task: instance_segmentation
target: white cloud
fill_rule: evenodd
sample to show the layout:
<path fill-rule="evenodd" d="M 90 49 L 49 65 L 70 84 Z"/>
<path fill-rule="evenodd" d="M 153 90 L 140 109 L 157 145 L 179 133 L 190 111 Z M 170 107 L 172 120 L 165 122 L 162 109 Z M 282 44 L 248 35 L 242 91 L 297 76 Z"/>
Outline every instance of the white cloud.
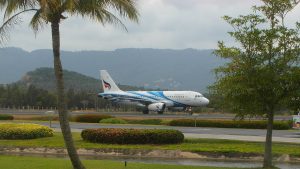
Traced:
<path fill-rule="evenodd" d="M 196 48 L 200 49 L 215 48 L 218 40 L 223 40 L 229 43 L 233 43 L 227 34 L 232 28 L 220 18 L 225 15 L 236 16 L 243 14 L 248 14 L 251 10 L 251 6 L 260 4 L 260 0 L 255 0 L 251 1 L 247 0 L 139 0 L 138 5 L 140 13 L 140 20 L 139 24 L 133 23 L 128 21 L 124 21 L 128 29 L 128 33 L 119 27 L 115 27 L 107 24 L 104 28 L 101 24 L 79 18 L 69 18 L 61 24 L 61 44 L 63 50 L 113 50 L 117 48 L 171 48 L 175 49 L 190 48 Z M 51 36 L 49 26 L 38 34 L 36 38 L 32 32 L 28 27 L 28 21 L 30 17 L 26 16 L 23 24 L 12 32 L 10 41 L 6 46 L 14 46 L 23 48 L 27 50 L 32 50 L 42 48 L 51 48 Z M 299 5 L 288 17 L 288 23 L 293 23 L 299 20 L 300 12 Z"/>

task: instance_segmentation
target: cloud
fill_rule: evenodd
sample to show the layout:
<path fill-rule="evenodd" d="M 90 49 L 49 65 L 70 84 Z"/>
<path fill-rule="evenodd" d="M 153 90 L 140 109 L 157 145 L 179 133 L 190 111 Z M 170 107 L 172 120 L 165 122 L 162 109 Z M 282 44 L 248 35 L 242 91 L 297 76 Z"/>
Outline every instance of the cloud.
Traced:
<path fill-rule="evenodd" d="M 233 29 L 227 23 L 223 21 L 221 17 L 225 15 L 233 16 L 237 16 L 241 14 L 247 14 L 251 12 L 251 6 L 256 5 L 260 5 L 261 1 L 257 0 L 250 1 L 248 0 L 139 0 L 137 3 L 140 13 L 140 20 L 139 24 L 133 23 L 129 21 L 123 20 L 125 25 L 127 26 L 128 32 L 121 28 L 110 25 L 104 26 L 98 23 L 84 19 L 72 17 L 62 22 L 61 27 L 61 45 L 63 50 L 113 50 L 117 48 L 170 48 L 174 49 L 191 48 L 204 49 L 215 48 L 218 40 L 223 40 L 228 43 L 234 43 L 232 39 L 226 34 Z M 24 23 L 12 32 L 11 40 L 6 46 L 15 46 L 23 48 L 27 50 L 32 50 L 42 48 L 51 48 L 51 37 L 49 25 L 35 37 L 33 33 L 28 27 L 28 23 L 30 16 L 26 15 L 24 19 Z M 296 22 L 300 15 L 299 5 L 288 17 L 288 24 Z"/>

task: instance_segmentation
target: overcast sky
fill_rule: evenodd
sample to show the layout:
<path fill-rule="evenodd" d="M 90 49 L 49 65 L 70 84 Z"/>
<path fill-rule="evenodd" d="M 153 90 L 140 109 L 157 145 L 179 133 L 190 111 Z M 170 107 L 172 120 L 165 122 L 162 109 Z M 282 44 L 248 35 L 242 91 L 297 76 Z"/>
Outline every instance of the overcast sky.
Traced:
<path fill-rule="evenodd" d="M 226 33 L 232 29 L 227 23 L 223 21 L 221 17 L 225 15 L 233 16 L 237 16 L 241 14 L 247 14 L 251 12 L 251 6 L 260 4 L 260 0 L 137 0 L 138 7 L 140 14 L 140 20 L 138 24 L 126 21 L 124 21 L 128 29 L 128 33 L 121 28 L 108 25 L 104 27 L 100 24 L 74 17 L 66 19 L 61 25 L 61 48 L 64 50 L 78 51 L 83 50 L 113 50 L 119 48 L 155 48 L 182 49 L 186 48 L 207 49 L 215 48 L 218 40 L 222 40 L 228 43 L 233 43 L 232 39 Z M 36 49 L 47 48 L 51 48 L 51 39 L 49 25 L 35 37 L 32 31 L 28 27 L 29 16 L 24 16 L 24 23 L 11 32 L 11 40 L 4 46 L 10 46 L 19 47 L 29 51 Z M 293 23 L 300 19 L 300 5 L 288 16 L 288 23 Z"/>

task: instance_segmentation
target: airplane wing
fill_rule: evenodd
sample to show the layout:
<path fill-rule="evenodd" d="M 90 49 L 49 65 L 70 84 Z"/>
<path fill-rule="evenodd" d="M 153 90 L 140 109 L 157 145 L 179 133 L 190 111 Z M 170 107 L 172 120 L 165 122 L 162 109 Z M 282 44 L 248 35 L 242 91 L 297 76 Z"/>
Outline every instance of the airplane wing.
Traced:
<path fill-rule="evenodd" d="M 153 101 L 146 99 L 144 99 L 136 97 L 120 96 L 116 97 L 107 98 L 109 99 L 107 100 L 114 102 L 114 103 L 123 102 L 136 102 L 140 103 L 144 105 L 148 105 L 153 103 Z"/>

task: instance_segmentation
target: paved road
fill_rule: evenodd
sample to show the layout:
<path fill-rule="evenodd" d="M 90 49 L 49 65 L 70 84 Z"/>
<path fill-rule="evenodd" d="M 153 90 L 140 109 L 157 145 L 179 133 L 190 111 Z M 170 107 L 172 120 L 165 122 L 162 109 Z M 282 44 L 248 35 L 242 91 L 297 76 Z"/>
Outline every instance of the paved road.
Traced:
<path fill-rule="evenodd" d="M 75 131 L 81 131 L 82 129 L 93 128 L 144 128 L 146 129 L 153 128 L 174 129 L 182 131 L 186 137 L 197 138 L 205 138 L 224 139 L 239 140 L 260 141 L 264 141 L 266 132 L 266 130 L 254 129 L 239 129 L 217 128 L 206 128 L 184 127 L 160 126 L 138 125 L 106 125 L 83 123 L 71 123 L 71 128 Z M 283 142 L 300 143 L 300 131 L 296 130 L 273 130 L 273 140 L 276 141 Z M 187 114 L 172 114 L 168 113 L 163 115 L 152 114 L 146 115 L 134 113 L 101 113 L 104 114 L 110 114 L 119 117 L 144 118 L 195 118 L 195 117 Z M 227 114 L 211 114 L 204 113 L 196 117 L 197 119 L 233 119 L 235 115 Z M 0 110 L 0 113 L 19 115 L 44 115 L 44 111 L 32 111 L 10 110 Z M 275 119 L 278 120 L 289 120 L 292 118 L 289 116 L 276 116 Z M 59 130 L 59 124 L 54 122 L 53 127 L 57 130 Z M 72 112 L 73 115 L 80 114 L 86 114 L 86 112 Z M 40 124 L 47 125 L 49 123 L 41 122 Z M 98 114 L 100 113 L 94 112 L 88 112 L 92 113 Z"/>
<path fill-rule="evenodd" d="M 112 115 L 118 117 L 139 118 L 155 118 L 164 119 L 173 118 L 171 119 L 178 118 L 187 118 L 208 119 L 234 119 L 234 114 L 230 114 L 212 113 L 201 113 L 197 116 L 193 116 L 187 113 L 174 113 L 168 112 L 162 115 L 158 115 L 157 113 L 153 113 L 146 115 L 143 114 L 138 112 L 109 112 L 105 113 L 101 112 L 102 113 L 96 112 L 86 112 L 79 111 L 75 112 L 71 112 L 72 115 L 87 114 L 107 114 Z M 0 113 L 6 114 L 19 115 L 45 115 L 46 110 L 12 110 L 0 109 Z M 290 120 L 293 118 L 290 116 L 275 116 L 275 120 Z"/>
<path fill-rule="evenodd" d="M 182 131 L 186 137 L 193 138 L 208 138 L 221 139 L 238 140 L 255 141 L 259 141 L 263 142 L 265 138 L 266 130 L 260 129 L 242 129 L 220 128 L 210 128 L 180 127 L 166 126 L 144 125 L 120 125 L 104 124 L 106 125 L 87 123 L 71 123 L 71 127 L 73 131 L 78 131 L 79 133 L 82 129 L 95 128 L 133 128 L 152 129 L 156 128 L 163 129 L 174 129 Z M 300 143 L 300 130 L 273 130 L 273 140 L 276 141 L 281 142 Z M 52 124 L 53 128 L 59 131 L 59 124 L 56 122 Z M 40 124 L 45 125 L 49 125 L 49 123 L 43 122 L 37 122 Z"/>

